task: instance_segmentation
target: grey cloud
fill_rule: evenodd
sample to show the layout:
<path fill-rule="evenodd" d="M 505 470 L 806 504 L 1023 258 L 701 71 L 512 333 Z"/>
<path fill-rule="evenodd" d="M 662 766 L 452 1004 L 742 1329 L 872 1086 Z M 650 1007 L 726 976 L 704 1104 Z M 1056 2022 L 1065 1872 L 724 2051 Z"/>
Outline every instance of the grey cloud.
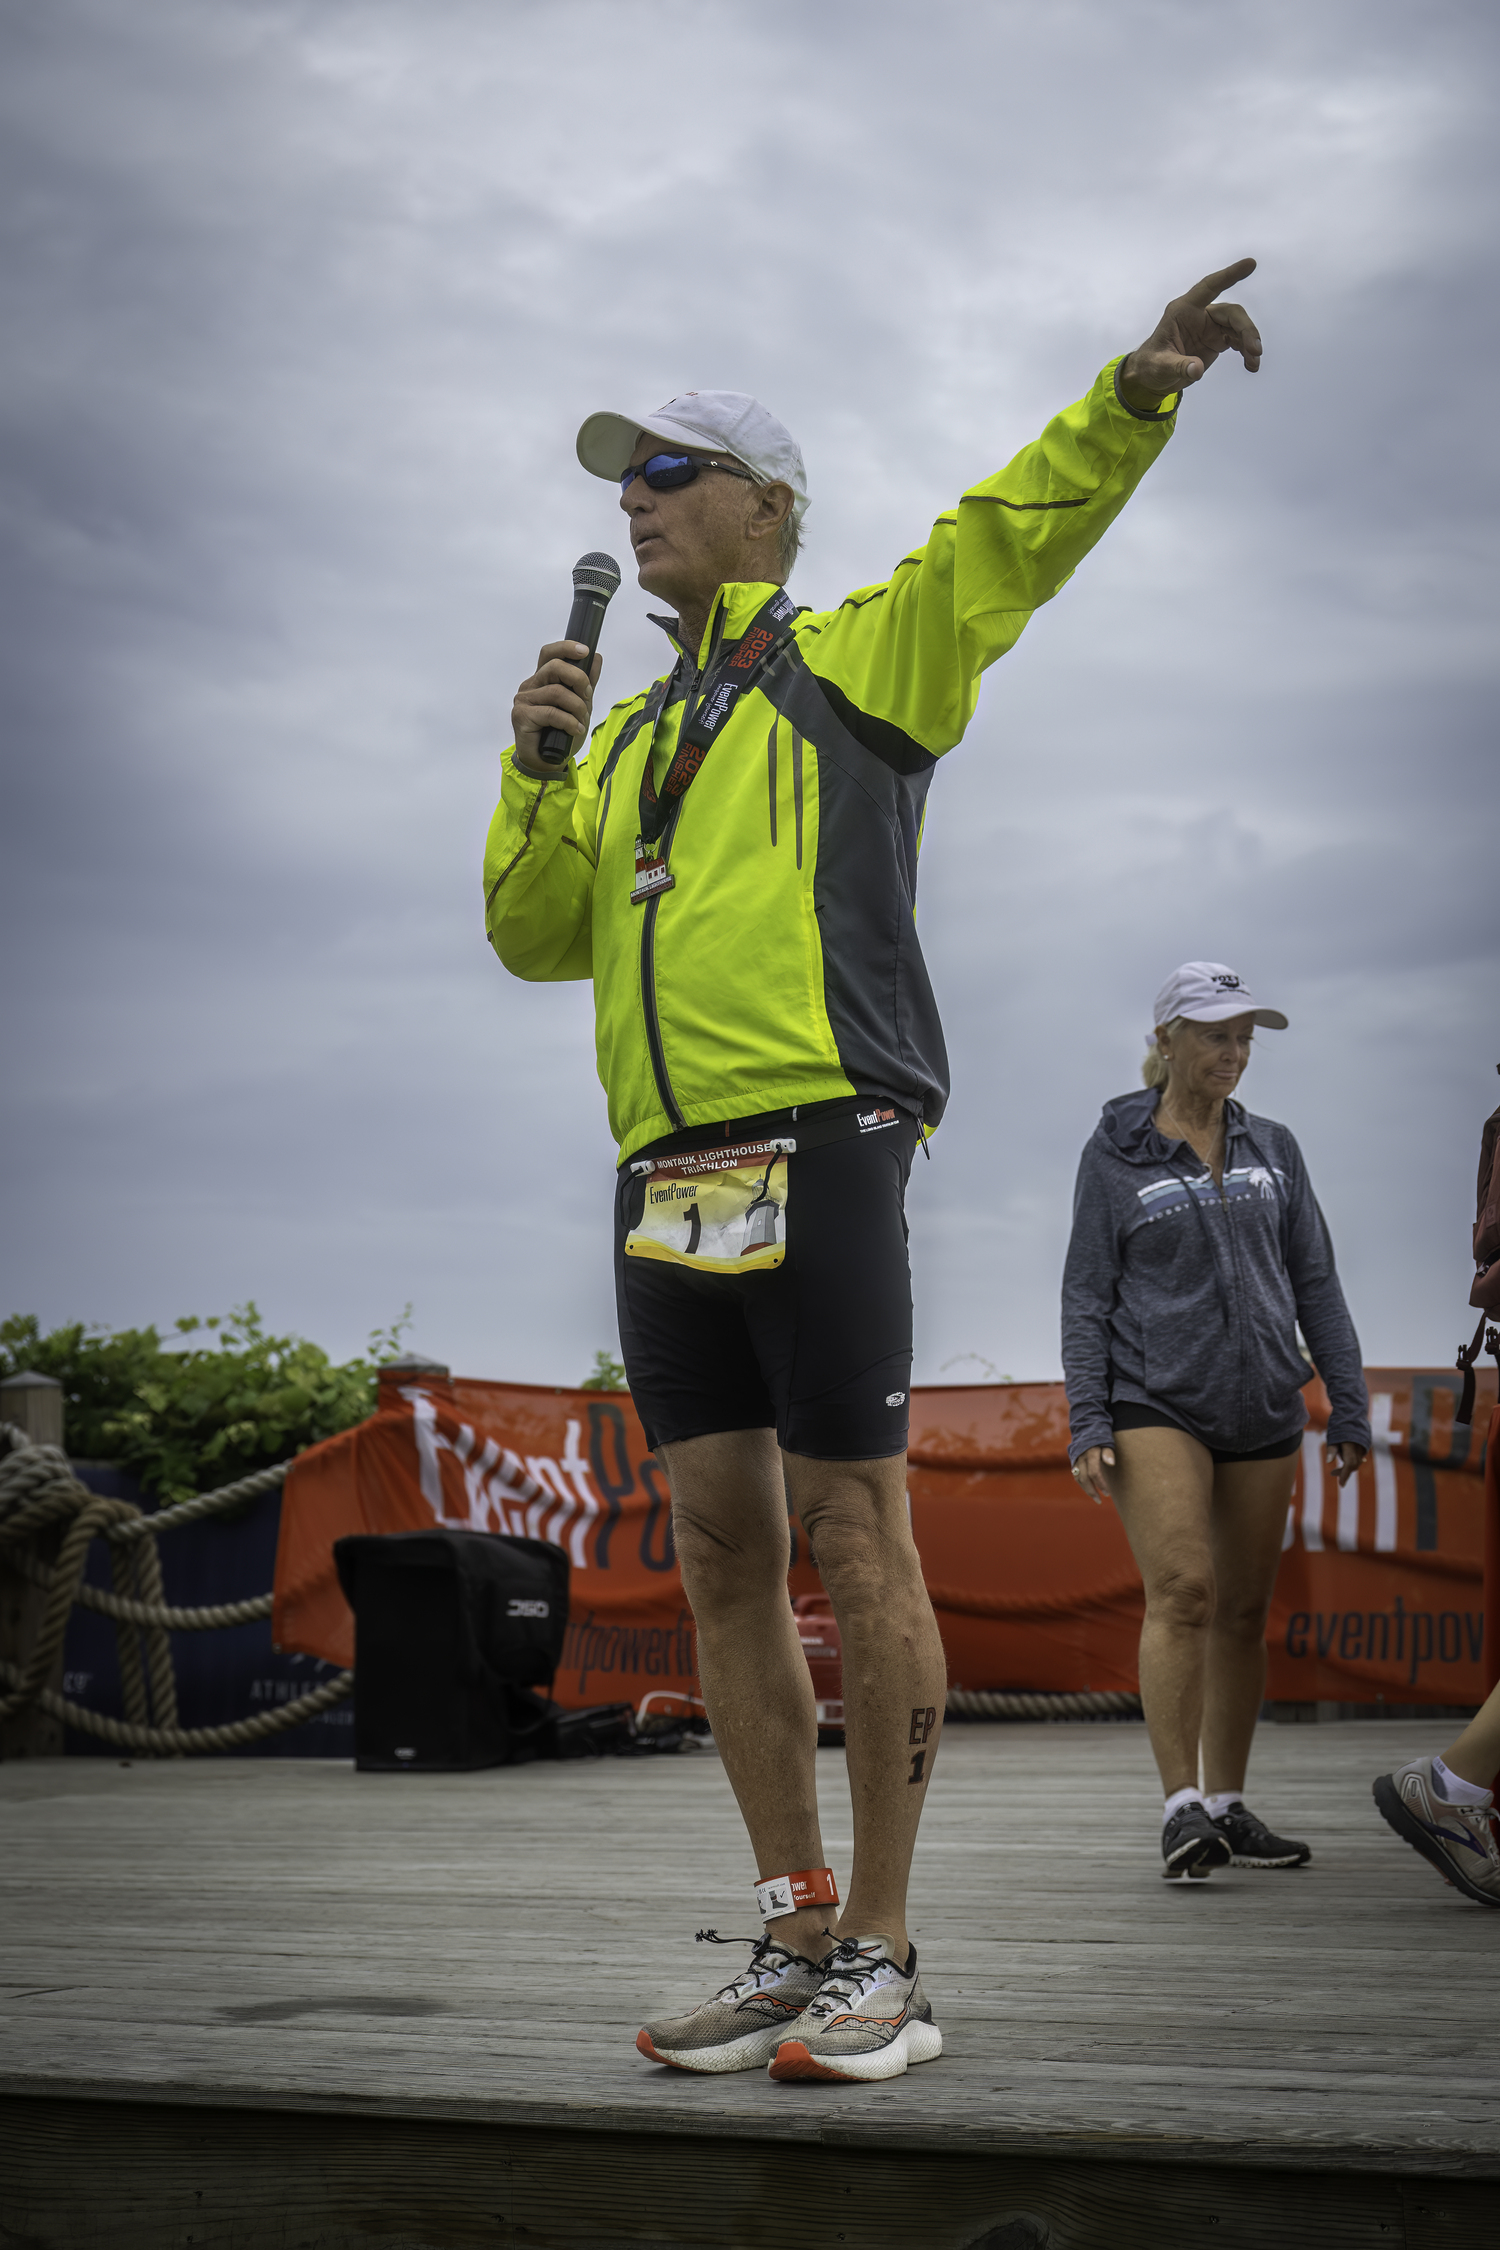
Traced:
<path fill-rule="evenodd" d="M 56 1317 L 162 1318 L 257 1293 L 271 1317 L 349 1349 L 411 1296 L 419 1344 L 477 1372 L 566 1379 L 612 1334 L 605 1232 L 610 1154 L 582 990 L 514 985 L 483 947 L 476 871 L 512 685 L 560 623 L 572 556 L 622 539 L 608 490 L 576 472 L 571 435 L 593 406 L 652 404 L 689 382 L 755 388 L 798 430 L 814 480 L 799 598 L 819 604 L 883 575 L 960 489 L 1014 451 L 1189 279 L 1246 249 L 1263 262 L 1244 292 L 1269 338 L 1264 374 L 1215 369 L 1125 518 L 987 683 L 975 727 L 933 791 L 919 912 L 955 1055 L 955 1108 L 912 1194 L 924 1376 L 969 1350 L 1017 1374 L 1050 1373 L 1072 1166 L 1101 1099 L 1134 1075 L 1149 997 L 1174 959 L 1213 953 L 1285 996 L 1294 1029 L 1257 1055 L 1249 1096 L 1303 1135 L 1371 1353 L 1446 1358 L 1461 1303 L 1472 1138 L 1493 1091 L 1494 578 L 1492 11 L 1365 3 L 929 6 L 772 4 L 756 17 L 753 68 L 741 12 L 716 4 L 191 5 L 65 0 L 7 11 L 0 159 L 0 563 L 7 995 L 7 1301 Z M 627 587 L 607 624 L 606 695 L 656 671 L 662 645 Z"/>

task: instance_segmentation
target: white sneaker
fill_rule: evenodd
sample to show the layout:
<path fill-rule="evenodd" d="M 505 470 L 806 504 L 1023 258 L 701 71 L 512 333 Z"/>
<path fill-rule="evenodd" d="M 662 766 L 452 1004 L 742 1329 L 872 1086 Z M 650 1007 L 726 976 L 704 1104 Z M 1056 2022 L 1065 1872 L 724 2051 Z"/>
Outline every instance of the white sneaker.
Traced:
<path fill-rule="evenodd" d="M 680 2069 L 708 2073 L 722 2073 L 761 2068 L 822 1986 L 823 1972 L 819 1964 L 795 1954 L 768 1938 L 747 1942 L 753 1947 L 747 1969 L 699 2006 L 679 2017 L 652 2020 L 637 2034 L 636 2047 L 646 2058 Z M 698 1942 L 731 1943 L 710 1930 L 697 1933 Z"/>
<path fill-rule="evenodd" d="M 1500 1843 L 1497 1839 L 1495 1807 L 1466 1807 L 1451 1803 L 1438 1791 L 1431 1758 L 1421 1757 L 1372 1784 L 1376 1807 L 1393 1830 L 1429 1860 L 1453 1887 L 1479 1903 L 1500 1907 Z"/>
<path fill-rule="evenodd" d="M 912 2064 L 934 2059 L 942 2053 L 942 2038 L 922 1989 L 913 1945 L 904 1966 L 888 1955 L 884 1937 L 842 1941 L 824 1961 L 821 1987 L 789 2032 L 782 2035 L 769 2066 L 769 2076 L 778 2080 L 874 2081 L 901 2075 Z"/>

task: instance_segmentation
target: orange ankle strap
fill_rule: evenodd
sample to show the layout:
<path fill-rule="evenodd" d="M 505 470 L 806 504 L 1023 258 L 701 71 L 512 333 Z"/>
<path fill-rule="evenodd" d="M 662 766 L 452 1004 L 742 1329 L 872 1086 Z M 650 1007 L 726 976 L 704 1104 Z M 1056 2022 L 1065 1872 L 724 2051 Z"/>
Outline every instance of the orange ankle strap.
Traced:
<path fill-rule="evenodd" d="M 801 1871 L 757 1880 L 755 1888 L 758 1909 L 763 1920 L 769 1920 L 791 1914 L 811 1905 L 839 1905 L 838 1895 L 831 1868 Z"/>

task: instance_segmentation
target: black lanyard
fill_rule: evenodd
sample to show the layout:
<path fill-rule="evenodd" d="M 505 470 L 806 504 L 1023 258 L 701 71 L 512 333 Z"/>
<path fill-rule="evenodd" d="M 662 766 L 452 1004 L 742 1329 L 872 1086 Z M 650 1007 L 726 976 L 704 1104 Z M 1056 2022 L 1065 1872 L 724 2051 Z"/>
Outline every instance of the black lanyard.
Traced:
<path fill-rule="evenodd" d="M 800 611 L 783 588 L 775 590 L 725 657 L 718 658 L 717 631 L 696 706 L 690 696 L 681 724 L 677 746 L 658 795 L 652 772 L 652 751 L 649 745 L 642 773 L 639 801 L 639 835 L 646 844 L 658 841 L 705 758 L 744 693 L 756 684 L 789 640 Z"/>

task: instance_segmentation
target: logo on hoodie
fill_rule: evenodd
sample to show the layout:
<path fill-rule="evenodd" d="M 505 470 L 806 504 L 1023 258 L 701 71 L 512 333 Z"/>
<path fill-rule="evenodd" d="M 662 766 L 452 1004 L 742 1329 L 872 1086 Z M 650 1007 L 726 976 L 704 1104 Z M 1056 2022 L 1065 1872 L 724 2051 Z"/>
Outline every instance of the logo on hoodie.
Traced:
<path fill-rule="evenodd" d="M 1154 1220 L 1173 1210 L 1185 1210 L 1189 1205 L 1189 1190 L 1195 1192 L 1200 1198 L 1218 1202 L 1218 1191 L 1211 1172 L 1206 1170 L 1201 1176 L 1188 1180 L 1175 1174 L 1149 1183 L 1136 1191 L 1138 1200 L 1148 1220 Z"/>
<path fill-rule="evenodd" d="M 1190 1196 L 1196 1197 L 1200 1204 L 1215 1208 L 1220 1202 L 1220 1189 L 1207 1169 L 1200 1175 L 1189 1178 L 1174 1174 L 1147 1183 L 1135 1192 L 1147 1222 L 1188 1209 Z M 1257 1195 L 1261 1201 L 1274 1202 L 1285 1183 L 1285 1175 L 1275 1168 L 1242 1165 L 1226 1170 L 1223 1177 L 1223 1197 L 1231 1201 Z"/>

